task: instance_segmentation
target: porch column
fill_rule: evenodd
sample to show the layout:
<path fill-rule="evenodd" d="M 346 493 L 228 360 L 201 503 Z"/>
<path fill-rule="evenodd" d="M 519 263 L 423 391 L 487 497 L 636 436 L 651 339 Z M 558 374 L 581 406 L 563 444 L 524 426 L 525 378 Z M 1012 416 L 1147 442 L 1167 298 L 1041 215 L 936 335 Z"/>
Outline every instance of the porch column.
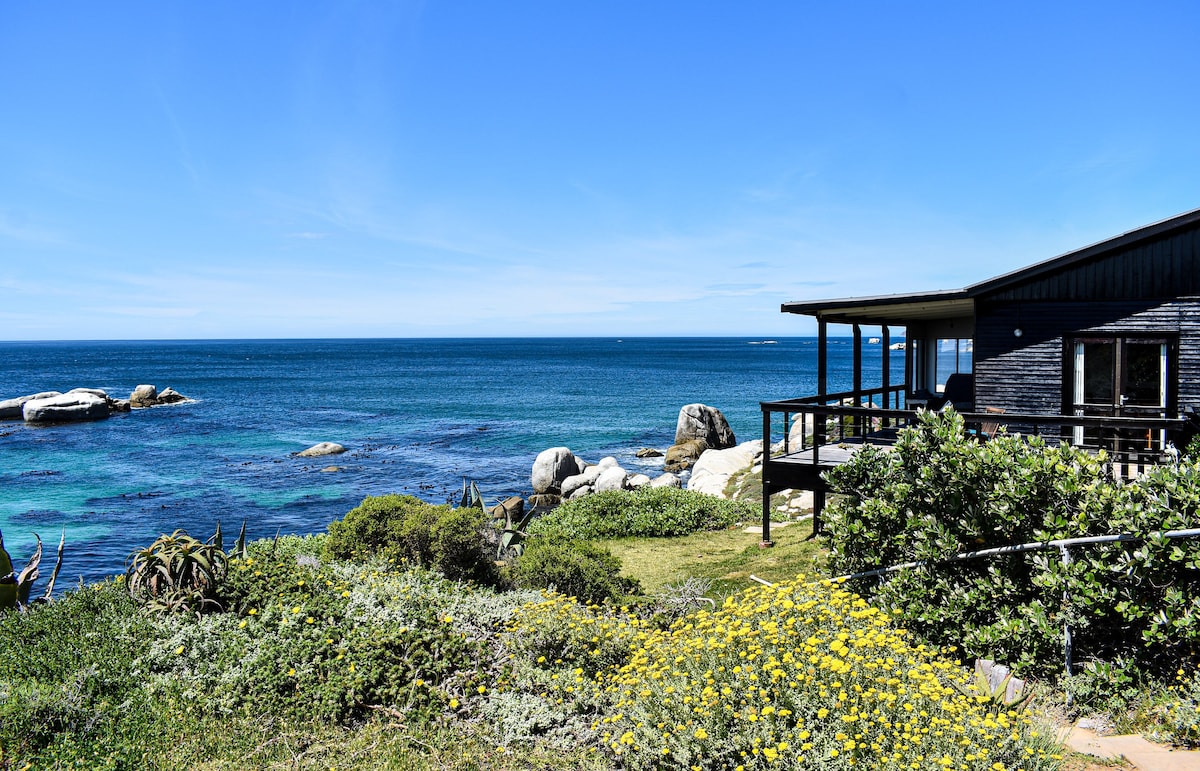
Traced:
<path fill-rule="evenodd" d="M 854 402 L 853 406 L 857 407 L 861 406 L 862 378 L 862 343 L 861 326 L 856 323 L 852 325 L 853 333 L 853 380 Z M 861 437 L 863 433 L 863 423 L 861 418 L 856 416 L 854 420 L 854 434 Z"/>
<path fill-rule="evenodd" d="M 818 351 L 817 374 L 817 391 L 819 395 L 823 397 L 827 392 L 827 322 L 822 318 L 818 318 Z"/>
<path fill-rule="evenodd" d="M 884 389 L 882 405 L 885 409 L 892 409 L 890 388 L 891 386 L 890 371 L 890 328 L 886 325 L 882 325 L 882 331 L 881 384 Z M 897 402 L 896 407 L 899 406 Z"/>

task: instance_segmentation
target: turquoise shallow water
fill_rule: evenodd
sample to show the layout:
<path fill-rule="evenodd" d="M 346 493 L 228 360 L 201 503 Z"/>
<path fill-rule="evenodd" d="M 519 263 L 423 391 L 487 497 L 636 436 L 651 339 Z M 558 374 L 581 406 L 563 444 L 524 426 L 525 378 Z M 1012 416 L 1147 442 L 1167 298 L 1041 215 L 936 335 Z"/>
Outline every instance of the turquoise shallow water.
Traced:
<path fill-rule="evenodd" d="M 563 444 L 590 461 L 613 454 L 628 468 L 657 473 L 662 460 L 639 461 L 633 454 L 645 445 L 665 449 L 672 441 L 680 406 L 697 401 L 721 408 L 741 442 L 760 437 L 760 401 L 812 394 L 815 382 L 816 341 L 806 338 L 780 339 L 772 346 L 744 338 L 543 339 L 171 341 L 0 343 L 0 399 L 47 390 L 94 386 L 124 398 L 140 383 L 172 387 L 196 401 L 120 415 L 96 423 L 42 427 L 0 421 L 0 529 L 14 557 L 23 560 L 32 547 L 34 531 L 50 542 L 65 528 L 68 548 L 61 581 L 90 580 L 121 571 L 129 552 L 178 527 L 207 538 L 219 518 L 234 533 L 244 519 L 252 537 L 320 531 L 368 495 L 403 491 L 438 503 L 457 493 L 465 476 L 477 481 L 487 499 L 529 494 L 531 462 L 542 449 Z M 320 441 L 343 443 L 350 451 L 334 458 L 303 459 L 292 454 Z M 850 344 L 832 345 L 830 373 L 849 372 Z M 865 372 L 866 382 L 878 383 L 878 368 Z M 330 464 L 346 468 L 340 473 L 320 472 Z"/>

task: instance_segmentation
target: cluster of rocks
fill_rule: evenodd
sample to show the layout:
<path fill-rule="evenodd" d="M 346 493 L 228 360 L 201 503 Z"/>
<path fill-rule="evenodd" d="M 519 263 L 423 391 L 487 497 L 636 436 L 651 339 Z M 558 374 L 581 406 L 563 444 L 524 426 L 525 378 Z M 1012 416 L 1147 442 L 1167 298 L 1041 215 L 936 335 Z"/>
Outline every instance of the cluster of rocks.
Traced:
<path fill-rule="evenodd" d="M 595 464 L 589 463 L 578 457 L 568 447 L 554 447 L 539 453 L 533 465 L 531 481 L 534 495 L 530 498 L 530 505 L 537 507 L 555 506 L 562 501 L 579 498 L 594 492 L 632 489 L 648 485 L 680 487 L 682 483 L 680 477 L 671 473 L 665 473 L 653 479 L 644 474 L 630 472 L 623 468 L 614 457 L 605 457 Z"/>
<path fill-rule="evenodd" d="M 27 423 L 35 424 L 92 421 L 104 419 L 115 413 L 126 412 L 137 409 L 177 403 L 191 400 L 171 388 L 167 388 L 160 392 L 152 385 L 138 385 L 127 400 L 112 398 L 104 390 L 89 388 L 76 388 L 64 393 L 54 391 L 42 392 L 0 401 L 0 420 L 23 420 Z"/>
<path fill-rule="evenodd" d="M 761 453 L 761 442 L 749 443 L 750 449 L 737 452 L 736 439 L 725 417 L 718 409 L 702 404 L 689 404 L 681 408 L 676 427 L 675 442 L 665 453 L 663 473 L 652 479 L 649 475 L 627 471 L 614 457 L 607 457 L 594 464 L 584 461 L 566 447 L 554 447 L 540 453 L 534 463 L 531 480 L 534 494 L 530 500 L 532 506 L 542 507 L 556 505 L 562 501 L 575 499 L 597 492 L 661 486 L 683 487 L 680 472 L 693 469 L 687 487 L 697 489 L 696 478 L 706 492 L 722 493 L 724 481 L 716 488 L 715 476 L 724 473 L 726 481 L 733 472 L 725 473 L 724 468 L 734 462 L 741 462 L 739 469 L 751 464 Z M 649 448 L 637 451 L 638 458 L 663 456 L 662 452 Z"/>

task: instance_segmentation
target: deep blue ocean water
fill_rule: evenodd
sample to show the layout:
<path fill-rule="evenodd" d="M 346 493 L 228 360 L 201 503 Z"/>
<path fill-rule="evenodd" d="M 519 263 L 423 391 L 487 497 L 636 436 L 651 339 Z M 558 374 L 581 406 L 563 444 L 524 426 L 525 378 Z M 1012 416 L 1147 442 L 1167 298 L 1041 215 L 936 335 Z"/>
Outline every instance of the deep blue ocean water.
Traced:
<path fill-rule="evenodd" d="M 38 532 L 52 550 L 65 527 L 67 547 L 60 584 L 120 573 L 130 552 L 179 527 L 207 539 L 219 518 L 230 540 L 245 519 L 250 537 L 321 531 L 367 496 L 401 491 L 439 504 L 460 491 L 464 476 L 477 482 L 488 502 L 511 495 L 529 495 L 532 460 L 547 447 L 566 446 L 591 462 L 613 454 L 629 469 L 659 474 L 662 459 L 636 460 L 639 447 L 669 447 L 681 405 L 699 401 L 722 410 L 740 442 L 761 437 L 760 401 L 811 395 L 815 389 L 816 339 L 783 337 L 773 345 L 745 338 L 264 340 L 242 341 L 0 342 L 0 400 L 48 390 L 94 387 L 125 399 L 139 383 L 174 388 L 195 402 L 141 410 L 93 423 L 37 427 L 0 421 L 0 529 L 14 561 L 23 564 Z M 831 345 L 831 389 L 847 389 L 852 346 L 847 339 Z M 308 459 L 293 454 L 323 440 L 346 445 L 344 455 Z M 879 355 L 868 355 L 865 383 L 879 384 Z M 903 353 L 893 353 L 893 372 L 902 372 Z M 340 473 L 321 472 L 331 464 L 345 468 Z"/>

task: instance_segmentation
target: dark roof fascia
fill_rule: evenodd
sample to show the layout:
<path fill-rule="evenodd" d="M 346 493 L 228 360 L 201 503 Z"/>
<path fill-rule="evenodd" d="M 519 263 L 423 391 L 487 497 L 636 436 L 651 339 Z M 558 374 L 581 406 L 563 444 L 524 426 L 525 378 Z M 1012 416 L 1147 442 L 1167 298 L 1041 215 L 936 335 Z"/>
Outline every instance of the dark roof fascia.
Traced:
<path fill-rule="evenodd" d="M 781 312 L 808 315 L 833 321 L 839 321 L 846 318 L 845 314 L 856 309 L 875 308 L 885 311 L 889 308 L 900 308 L 908 306 L 970 299 L 970 295 L 963 289 L 915 293 L 856 297 L 812 301 L 790 302 L 781 305 Z"/>
<path fill-rule="evenodd" d="M 1142 227 L 1068 253 L 968 286 L 965 291 L 971 297 L 989 294 L 1038 277 L 1079 264 L 1110 252 L 1121 250 L 1144 240 L 1150 239 L 1200 222 L 1200 208 Z"/>

